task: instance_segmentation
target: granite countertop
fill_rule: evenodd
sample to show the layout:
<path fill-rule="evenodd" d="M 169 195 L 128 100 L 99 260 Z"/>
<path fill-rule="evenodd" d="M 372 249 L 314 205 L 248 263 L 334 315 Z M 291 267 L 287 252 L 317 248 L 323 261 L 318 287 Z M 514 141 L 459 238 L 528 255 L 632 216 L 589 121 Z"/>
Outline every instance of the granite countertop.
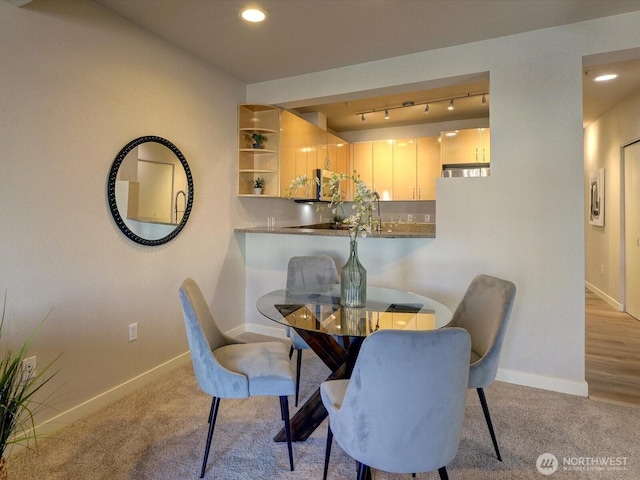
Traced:
<path fill-rule="evenodd" d="M 348 230 L 344 229 L 334 229 L 326 227 L 329 224 L 320 224 L 318 225 L 309 225 L 307 229 L 302 226 L 278 227 L 270 227 L 264 226 L 260 227 L 238 228 L 234 230 L 237 233 L 255 233 L 278 234 L 306 235 L 315 236 L 348 236 Z M 373 231 L 367 238 L 436 238 L 436 225 L 433 223 L 396 224 L 390 225 L 384 222 L 382 232 Z"/>

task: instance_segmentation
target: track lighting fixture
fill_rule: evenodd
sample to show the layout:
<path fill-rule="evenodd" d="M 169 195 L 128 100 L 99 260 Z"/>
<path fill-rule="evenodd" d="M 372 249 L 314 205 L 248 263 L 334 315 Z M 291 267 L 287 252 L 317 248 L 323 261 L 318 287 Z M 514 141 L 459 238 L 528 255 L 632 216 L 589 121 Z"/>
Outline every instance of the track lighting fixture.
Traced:
<path fill-rule="evenodd" d="M 435 104 L 448 102 L 447 110 L 454 110 L 454 100 L 476 97 L 480 97 L 483 105 L 488 103 L 486 96 L 490 92 L 479 92 L 477 93 L 471 93 L 454 97 L 437 99 L 422 102 L 404 101 L 401 105 L 384 107 L 384 115 L 384 119 L 388 120 L 390 117 L 390 110 L 405 108 L 411 108 L 411 107 L 424 105 L 424 114 L 429 113 L 431 104 Z M 360 117 L 363 122 L 365 121 L 365 114 L 371 114 L 383 111 L 383 109 L 374 109 L 376 108 L 355 114 Z"/>

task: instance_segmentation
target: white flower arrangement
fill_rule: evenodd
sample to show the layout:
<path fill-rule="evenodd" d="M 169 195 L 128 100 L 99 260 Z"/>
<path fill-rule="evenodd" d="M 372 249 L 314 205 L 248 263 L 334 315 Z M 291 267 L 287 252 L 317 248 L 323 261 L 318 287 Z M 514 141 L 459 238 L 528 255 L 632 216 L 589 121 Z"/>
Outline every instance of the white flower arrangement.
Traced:
<path fill-rule="evenodd" d="M 343 213 L 343 208 L 344 200 L 340 188 L 340 183 L 345 180 L 350 180 L 354 182 L 355 187 L 353 203 L 351 207 L 353 211 L 352 215 L 346 217 L 342 222 L 349 226 L 349 231 L 351 240 L 355 241 L 357 237 L 365 237 L 371 234 L 373 217 L 375 212 L 375 202 L 379 198 L 377 193 L 369 189 L 364 181 L 361 180 L 358 174 L 355 171 L 350 175 L 343 173 L 332 173 L 328 181 L 323 187 L 328 187 L 331 194 L 331 200 L 329 207 L 334 217 L 338 216 L 338 210 Z M 298 188 L 307 187 L 310 181 L 305 174 L 294 179 L 287 189 L 287 197 L 292 198 Z"/>

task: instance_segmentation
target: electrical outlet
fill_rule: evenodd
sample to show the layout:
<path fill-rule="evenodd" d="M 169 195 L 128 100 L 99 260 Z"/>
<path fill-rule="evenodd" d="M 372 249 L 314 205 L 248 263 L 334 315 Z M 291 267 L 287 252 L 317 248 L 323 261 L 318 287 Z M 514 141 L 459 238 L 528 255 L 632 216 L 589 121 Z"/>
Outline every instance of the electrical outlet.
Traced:
<path fill-rule="evenodd" d="M 32 378 L 36 376 L 36 356 L 26 358 L 22 360 L 22 383 L 25 383 Z"/>
<path fill-rule="evenodd" d="M 137 340 L 138 334 L 138 325 L 137 323 L 133 323 L 128 326 L 128 336 L 129 342 Z"/>

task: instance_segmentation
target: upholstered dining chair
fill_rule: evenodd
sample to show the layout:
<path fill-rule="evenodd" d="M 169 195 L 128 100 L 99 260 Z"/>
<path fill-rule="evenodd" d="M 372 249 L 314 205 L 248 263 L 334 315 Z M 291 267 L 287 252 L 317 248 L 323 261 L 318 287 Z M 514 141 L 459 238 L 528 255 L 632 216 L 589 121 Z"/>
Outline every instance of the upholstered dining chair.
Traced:
<path fill-rule="evenodd" d="M 195 375 L 200 388 L 206 393 L 213 396 L 209 417 L 209 428 L 200 478 L 204 477 L 217 415 L 221 398 L 247 398 L 251 396 L 280 396 L 281 417 L 284 421 L 289 457 L 290 469 L 294 469 L 289 420 L 288 396 L 295 392 L 294 376 L 284 343 L 278 342 L 244 343 L 225 334 L 218 327 L 199 287 L 193 279 L 188 278 L 183 283 L 179 290 L 188 341 Z"/>
<path fill-rule="evenodd" d="M 487 275 L 482 274 L 476 276 L 469 285 L 448 326 L 462 328 L 468 331 L 472 341 L 469 380 L 469 387 L 477 390 L 482 408 L 496 453 L 498 460 L 502 460 L 483 388 L 494 382 L 497 372 L 500 354 L 508 322 L 516 294 L 516 287 L 512 282 Z"/>
<path fill-rule="evenodd" d="M 340 282 L 336 265 L 332 257 L 325 255 L 315 255 L 313 256 L 297 256 L 290 258 L 288 263 L 286 287 L 289 291 L 293 291 L 297 288 L 314 285 L 321 285 L 336 284 Z M 286 333 L 291 341 L 291 347 L 289 353 L 289 359 L 293 356 L 294 349 L 297 353 L 296 364 L 297 364 L 296 375 L 295 406 L 298 406 L 300 379 L 302 356 L 302 350 L 311 348 L 292 327 L 286 327 Z"/>
<path fill-rule="evenodd" d="M 321 385 L 321 397 L 329 416 L 329 423 L 323 480 L 327 477 L 332 438 L 359 464 L 358 479 L 363 479 L 370 468 L 401 474 L 438 470 L 441 480 L 448 479 L 446 465 L 455 457 L 459 444 L 464 414 L 469 371 L 470 336 L 464 329 L 453 328 L 428 331 L 378 330 L 364 340 L 350 379 L 325 381 Z"/>

